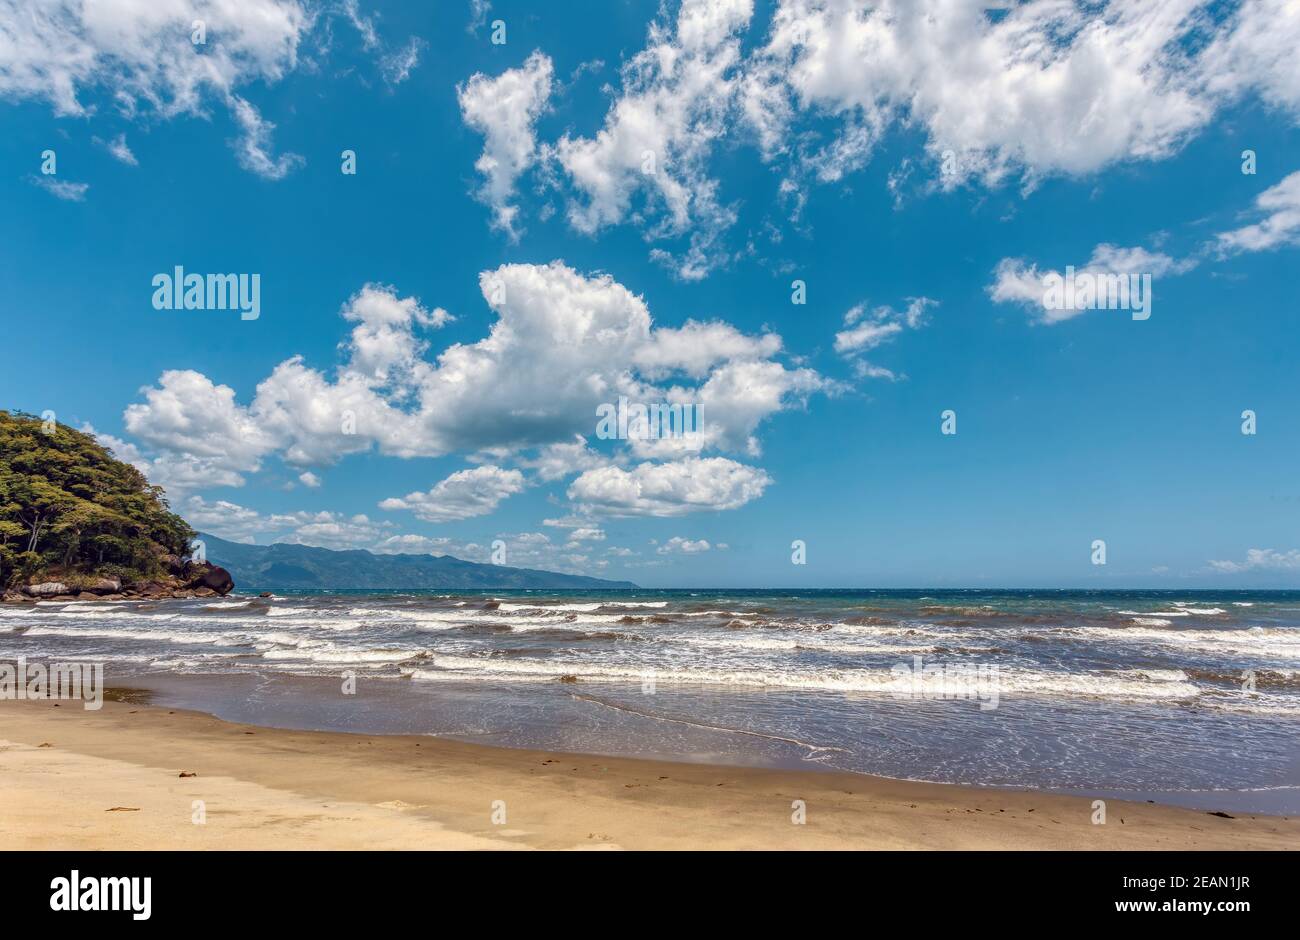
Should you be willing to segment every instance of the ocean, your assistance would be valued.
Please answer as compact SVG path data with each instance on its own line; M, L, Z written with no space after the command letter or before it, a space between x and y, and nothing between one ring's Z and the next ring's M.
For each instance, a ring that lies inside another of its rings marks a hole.
M0 660L104 663L107 684L151 689L158 704L206 710L226 719L305 729L436 734L495 745L749 765L835 769L916 780L1057 790L1249 812L1300 813L1300 592L873 590L838 591L638 590L634 591L446 593L307 593L151 602L53 602L0 608Z

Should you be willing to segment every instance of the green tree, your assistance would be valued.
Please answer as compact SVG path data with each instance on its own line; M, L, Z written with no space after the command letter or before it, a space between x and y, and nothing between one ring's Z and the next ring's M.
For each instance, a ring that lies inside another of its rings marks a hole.
M171 512L161 488L150 484L137 468L117 460L89 435L62 425L47 426L31 415L0 411L0 585L11 586L35 577L93 576L107 572L134 581L159 575L166 555L186 556L196 533L183 519Z

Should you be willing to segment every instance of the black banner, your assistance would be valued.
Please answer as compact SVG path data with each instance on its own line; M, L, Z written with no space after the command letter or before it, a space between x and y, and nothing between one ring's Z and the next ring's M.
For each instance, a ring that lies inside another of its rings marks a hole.
M471 930L476 915L533 919L539 930L565 923L575 930L591 928L591 917L608 914L610 926L635 920L722 923L769 922L787 915L796 923L816 912L873 923L878 915L922 923L1072 924L1100 919L1152 921L1193 918L1228 927L1242 916L1289 913L1294 857L1281 853L650 853L573 853L540 861L534 853L110 853L48 852L0 854L0 891L8 925L71 923L132 929L185 929L279 923L335 929L349 923L365 924L377 915L417 917L432 904Z

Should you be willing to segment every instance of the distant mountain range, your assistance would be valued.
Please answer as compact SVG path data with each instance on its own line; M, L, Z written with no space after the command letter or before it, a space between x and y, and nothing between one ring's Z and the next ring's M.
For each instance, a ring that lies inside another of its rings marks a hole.
M295 544L253 545L228 541L209 534L198 533L205 544L207 560L230 571L238 591L286 589L319 590L382 589L408 590L441 589L457 590L529 588L536 589L636 589L635 583L499 565L472 563L449 556L402 554L380 555L364 550L337 551Z

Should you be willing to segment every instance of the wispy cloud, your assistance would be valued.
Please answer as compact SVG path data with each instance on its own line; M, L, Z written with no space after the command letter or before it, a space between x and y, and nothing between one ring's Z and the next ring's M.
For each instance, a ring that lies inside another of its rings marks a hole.
M129 166L138 166L138 160L127 143L124 131L111 140L103 140L97 136L93 138L94 142L108 151L115 159Z
M404 47L381 57L380 62L381 73L388 84L395 86L404 82L419 63L421 54L427 44L422 38L413 36Z
M1223 573L1240 573L1259 570L1268 571L1300 571L1300 548L1287 551L1279 551L1272 549L1249 549L1243 561L1218 560L1210 561L1209 565L1213 570Z
M37 176L33 175L28 177L29 181L53 195L57 198L66 201L83 202L90 186L86 183L61 180L51 175L45 175Z

